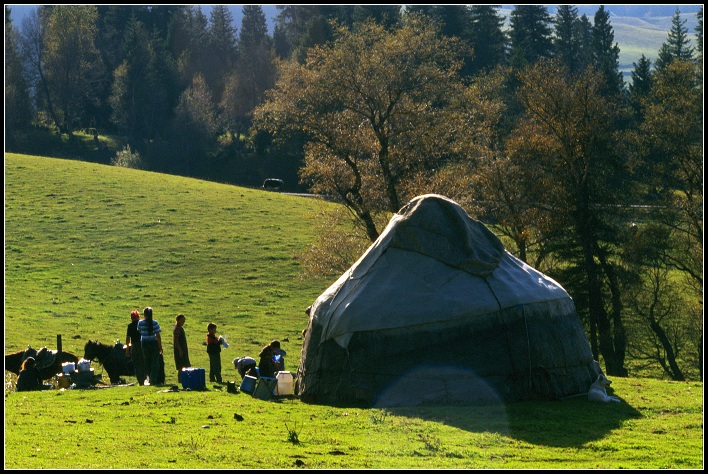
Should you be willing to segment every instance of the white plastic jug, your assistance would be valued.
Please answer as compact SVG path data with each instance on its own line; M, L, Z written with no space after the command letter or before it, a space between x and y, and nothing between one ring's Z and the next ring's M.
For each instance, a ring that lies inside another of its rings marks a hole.
M287 395L291 395L293 392L293 378L292 374L288 371L280 371L276 373L277 385L277 395L282 396Z
M77 370L80 372L89 372L90 370L90 366L91 362L90 360L80 359L77 365Z
M62 363L62 372L65 374L69 374L74 372L75 370L75 363L71 362L64 362L66 363Z

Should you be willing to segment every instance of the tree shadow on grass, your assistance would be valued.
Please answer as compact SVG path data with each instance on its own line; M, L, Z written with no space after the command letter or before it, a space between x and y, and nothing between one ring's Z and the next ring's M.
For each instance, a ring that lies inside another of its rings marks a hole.
M438 422L470 432L480 433L484 432L495 433L536 445L560 447L577 447L589 442L601 439L611 431L620 427L625 420L642 417L636 409L624 402L618 403L589 402L585 396L559 401L542 401L450 407L406 407L386 408L391 414Z

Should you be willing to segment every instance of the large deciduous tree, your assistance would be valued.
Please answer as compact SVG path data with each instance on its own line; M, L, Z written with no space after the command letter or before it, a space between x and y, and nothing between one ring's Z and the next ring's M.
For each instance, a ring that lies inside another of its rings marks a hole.
M539 188L535 195L547 221L547 238L552 238L555 252L571 264L564 278L575 299L580 312L588 316L593 354L604 359L608 375L626 375L624 361L626 349L620 277L615 254L622 233L617 226L623 203L631 191L624 164L618 152L613 114L617 114L599 92L605 81L597 71L590 69L584 74L572 77L556 61L541 63L524 71L520 78L522 85L519 91L519 98L527 115L509 141L508 154L533 172L534 183Z
M43 48L41 57L36 58L42 63L36 66L41 68L39 72L47 102L52 106L52 115L56 125L62 133L70 133L76 128L82 126L82 113L85 109L86 105L97 100L97 92L103 71L96 43L97 31L96 27L97 11L95 6L87 5L58 5L53 7L43 23Z
M692 61L675 60L655 73L651 91L645 103L644 120L640 127L640 135L650 158L647 162L653 179L652 188L658 190L659 203L664 204L659 207L659 220L664 226L665 232L673 237L671 251L664 253L664 262L684 274L687 293L695 295L695 299L702 302L703 286L703 107L700 71ZM695 344L702 355L702 338L696 337ZM698 314L702 313L702 307L694 311ZM702 327L695 333L702 334Z
M28 127L31 121L31 105L28 82L23 70L22 60L20 54L19 33L10 19L10 9L6 4L5 9L5 130L7 139L12 140L11 131Z
M332 44L312 49L304 66L294 62L281 63L280 78L265 104L256 111L256 128L268 130L276 137L285 130L304 132L309 138L301 177L310 183L313 192L337 195L357 217L373 242L379 235L374 216L381 212L396 212L411 196L410 182L420 170L433 168L441 161L467 152L472 128L466 108L460 105L461 86L457 72L460 66L456 53L456 40L443 37L427 18L409 14L394 32L372 22L365 22L352 31L343 27L337 28L337 38Z

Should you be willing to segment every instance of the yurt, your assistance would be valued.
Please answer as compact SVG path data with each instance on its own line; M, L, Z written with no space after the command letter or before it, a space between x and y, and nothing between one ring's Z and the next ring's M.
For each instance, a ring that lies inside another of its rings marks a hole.
M456 202L439 195L423 195L412 200L393 217L382 234L354 265L313 302L296 379L296 393L307 403L385 407L392 406L441 405L507 402L534 399L556 399L584 393L600 372L578 318L573 301L560 284L511 255L499 239L484 224L471 218Z

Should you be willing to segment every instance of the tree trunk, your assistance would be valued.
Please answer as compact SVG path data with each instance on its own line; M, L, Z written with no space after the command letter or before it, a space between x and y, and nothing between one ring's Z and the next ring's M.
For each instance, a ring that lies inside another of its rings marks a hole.
M621 290L614 267L608 262L603 251L598 248L598 253L601 264L605 274L607 276L611 295L612 316L613 341L615 360L618 373L611 375L623 376L627 376L627 371L624 364L626 353L626 333L624 327L622 318L623 306L621 298Z
M381 167L382 173L385 183L387 196L389 203L389 211L395 213L399 211L401 207L401 204L397 193L393 176L390 168L388 148L388 144L387 140L380 137L379 140L380 145L379 156L379 163Z
M651 329L658 338L666 354L666 357L669 367L664 367L665 372L674 380L679 381L686 380L676 361L676 357L671 344L663 328L656 321L652 321L650 325Z

